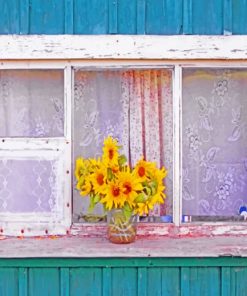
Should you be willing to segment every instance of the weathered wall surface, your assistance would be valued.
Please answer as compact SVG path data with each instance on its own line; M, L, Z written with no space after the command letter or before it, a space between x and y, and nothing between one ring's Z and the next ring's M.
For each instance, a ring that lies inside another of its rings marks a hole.
M22 0L0 0L0 34L152 34L156 35L183 34L247 34L247 0L134 0Z

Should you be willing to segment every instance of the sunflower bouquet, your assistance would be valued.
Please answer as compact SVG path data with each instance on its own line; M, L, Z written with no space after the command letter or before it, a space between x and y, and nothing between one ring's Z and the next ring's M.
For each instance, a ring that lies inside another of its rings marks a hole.
M93 210L96 204L101 203L106 212L116 209L121 209L122 215L118 214L117 221L117 227L123 228L132 215L136 214L141 216L146 215L153 209L156 204L160 204L164 202L165 196L164 191L165 187L163 181L167 174L165 168L158 169L155 163L146 161L142 158L136 163L135 167L131 168L125 156L119 153L121 148L116 139L109 136L104 141L102 157L96 159L94 158L84 159L80 157L76 160L75 175L77 182L76 188L82 196L90 196L90 202L89 211Z

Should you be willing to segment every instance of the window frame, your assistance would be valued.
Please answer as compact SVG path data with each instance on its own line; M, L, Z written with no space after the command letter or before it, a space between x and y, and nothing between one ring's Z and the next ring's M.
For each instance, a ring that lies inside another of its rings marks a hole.
M105 225L78 223L72 223L71 208L72 201L68 198L70 189L72 185L71 163L72 135L71 136L73 101L73 68L95 69L118 68L124 69L133 68L173 68L173 133L174 137L173 146L174 171L173 176L173 223L140 223L139 234L144 235L192 236L200 234L204 235L247 234L247 228L244 222L204 222L182 223L182 177L181 170L182 162L181 158L182 154L181 112L182 104L182 69L187 67L194 68L214 68L225 67L247 68L247 36L128 36L112 35L88 36L65 35L45 36L16 36L8 35L0 37L1 42L0 51L0 69L22 69L25 65L25 69L49 69L63 68L65 72L65 108L67 113L66 136L67 151L66 164L70 173L66 181L67 187L66 195L67 204L65 208L66 216L67 233L85 235L85 236L94 234L101 235L105 229ZM60 233L58 229L54 228L54 234ZM19 228L16 234L21 234ZM99 49L98 43L102 44ZM65 229L60 232L64 234ZM11 233L16 233L15 229Z

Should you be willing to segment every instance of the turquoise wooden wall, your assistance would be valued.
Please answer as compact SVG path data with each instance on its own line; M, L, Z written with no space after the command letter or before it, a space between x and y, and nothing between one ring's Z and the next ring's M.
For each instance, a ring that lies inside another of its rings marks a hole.
M0 296L64 296L247 296L247 258L235 258L227 257L225 258L206 258L202 259L190 258L134 258L79 259L0 259Z
M164 34L247 34L247 0L0 0L0 34Z

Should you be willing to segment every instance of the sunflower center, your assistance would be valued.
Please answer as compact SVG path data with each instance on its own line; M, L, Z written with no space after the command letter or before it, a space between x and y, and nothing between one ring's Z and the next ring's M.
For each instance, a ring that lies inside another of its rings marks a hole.
M112 159L114 155L114 153L113 149L109 149L109 158Z
M131 193L132 189L131 184L127 183L125 183L123 187L124 187L124 193L127 194Z
M104 183L104 178L103 174L98 174L96 180L97 178L97 182L99 185L103 185Z
M143 167L139 167L138 171L138 175L141 177L143 177L145 174L145 168Z
M120 194L120 188L115 186L112 188L112 193L114 197L118 197Z

